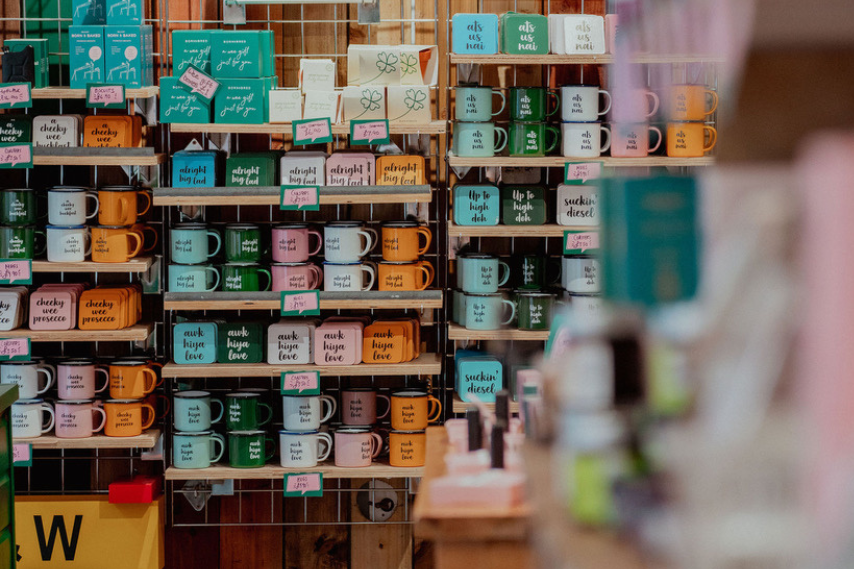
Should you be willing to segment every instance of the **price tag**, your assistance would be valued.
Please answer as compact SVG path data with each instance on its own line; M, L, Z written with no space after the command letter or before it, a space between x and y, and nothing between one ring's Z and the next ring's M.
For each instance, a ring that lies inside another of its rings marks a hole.
M319 299L319 290L311 290L309 291L281 291L281 316L308 316L320 314Z
M299 372L282 372L281 377L282 382L281 395L320 395L320 380L318 371L301 371Z
M178 79L178 83L191 92L197 94L209 104L211 103L216 93L222 85L212 77L194 66L190 65Z
M350 145L386 144L390 142L389 120L354 120L350 122Z
M30 358L30 338L0 338L0 361L28 361Z
M319 472L313 473L299 473L285 474L283 488L285 497L322 497L323 493L323 475Z
M8 285L17 284L32 284L32 260L8 259L0 259L0 284Z
M120 84L102 84L95 83L86 85L86 107L91 108L124 109L126 105L126 100L125 87Z
M564 231L564 254L569 255L575 255L584 254L586 251L599 249L599 233L596 231Z
M323 118L321 119L310 119L293 121L292 125L294 145L304 145L318 143L325 143L332 142L331 122L329 118Z
M586 183L591 180L602 178L603 161L594 161L592 162L565 162L565 183L578 185Z
M289 211L319 211L320 207L319 200L319 189L315 186L301 186L281 185L280 202L280 210Z
M13 443L12 448L13 462L13 466L18 467L32 467L32 448L31 443Z
M31 87L29 83L0 83L0 109L13 109L31 108L32 104Z
M9 168L32 168L32 143L27 143L23 144L19 143L0 143L0 169Z

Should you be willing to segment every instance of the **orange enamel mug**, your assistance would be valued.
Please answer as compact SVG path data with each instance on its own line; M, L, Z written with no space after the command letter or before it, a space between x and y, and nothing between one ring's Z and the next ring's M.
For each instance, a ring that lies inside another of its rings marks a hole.
M389 433L389 464L394 467L417 467L424 466L426 459L426 435L425 431L398 431L394 430Z
M92 260L96 262L109 263L123 263L136 256L140 253L143 243L141 236L129 227L123 226L94 226L92 230Z
M715 146L717 137L716 129L701 122L676 122L667 124L667 156L672 157L681 157L685 158L702 157Z
M432 282L435 276L433 266L428 262L421 261L412 263L403 263L381 262L378 266L378 291L416 291L425 290Z
M393 430L408 431L418 431L426 429L429 423L437 422L442 413L442 404L437 398L422 391L412 390L404 390L393 393L391 397L391 424Z
M104 402L104 409L107 419L104 431L105 435L113 437L129 437L141 435L143 431L151 427L155 419L155 410L153 406L140 400L125 400L111 399ZM147 413L147 419L142 418Z
M156 373L147 363L140 361L117 361L108 365L109 379L109 389L110 397L114 399L141 399L152 393L158 384L158 378Z
M106 186L98 189L99 211L98 223L102 225L113 226L126 226L135 224L139 216L147 213L152 204L151 196L147 192L138 190L135 186Z
M672 86L670 91L669 112L669 119L673 121L702 121L717 110L719 100L716 92L708 89L704 85L682 84Z
M410 262L415 261L428 250L432 240L432 231L415 221L391 221L383 224L381 228L382 254L383 260L394 262ZM422 247L421 243L421 237L425 239Z

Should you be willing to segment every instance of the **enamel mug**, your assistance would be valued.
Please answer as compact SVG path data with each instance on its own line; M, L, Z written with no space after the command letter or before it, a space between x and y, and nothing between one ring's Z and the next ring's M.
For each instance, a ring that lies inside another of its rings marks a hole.
M667 157L701 157L714 148L716 143L717 133L716 129L701 122L677 122L667 124Z
M431 263L424 261L420 261L412 263L403 263L381 262L378 266L378 291L421 291L429 287L435 276L435 272Z
M505 299L499 294L466 294L466 310L465 325L468 330L496 330L511 323L515 317L515 303ZM502 318L502 313L506 313L509 308L509 314L508 318Z
M272 259L279 263L301 263L307 261L310 257L318 254L323 246L323 236L317 231L311 228L306 224L284 224L275 226L272 230ZM316 248L312 249L309 242L312 237L317 238Z
M334 434L334 441L335 451L334 462L336 466L348 468L359 467L368 467L379 454L383 446L383 441L380 435L367 429L353 428L338 428Z
M455 121L453 128L453 141L452 145L454 154L460 157L491 157L504 149L508 142L507 131L491 122L463 122Z
M211 397L210 392L195 390L191 391L182 391L174 393L173 412L174 427L177 431L197 432L210 430L212 424L222 420L225 408L221 401ZM213 404L219 407L217 415L213 418L211 408Z
M218 233L208 229L205 224L195 223L180 223L175 225L170 232L171 244L171 261L175 263L188 264L196 264L203 263L218 253L222 245L222 241ZM211 249L210 244L212 238L216 245Z
M26 188L20 188L18 189L7 189L0 191L0 224L17 226L35 224L38 218L37 213L36 195L35 190Z
M55 417L53 408L42 399L20 399L13 403L11 411L12 431L13 438L36 438L48 432L54 427ZM47 413L47 421L44 420Z
M556 148L560 139L560 132L557 128L550 126L543 122L520 122L512 121L509 126L509 155L515 157L542 157Z
M644 122L650 117L656 114L660 106L660 99L657 94L645 88L636 88L626 90L616 91L614 98L614 104L611 111L611 118L613 122L622 123L633 123Z
M104 429L107 419L106 412L100 407L95 405L92 399L84 400L70 400L56 401L55 406L56 419L55 432L56 437L76 439L87 438ZM99 421L96 425L95 415L99 416Z
M53 384L56 371L52 366L36 361L29 361L17 362L7 361L0 364L0 383L5 384L17 383L19 389L18 393L19 399L36 399L38 395L44 394ZM39 375L44 376L44 385L40 386Z
M517 325L520 330L533 330L540 331L549 329L551 315L553 310L555 299L555 295L539 291L529 290L520 290L516 292L517 314L518 314Z
M46 227L47 243L47 261L52 262L83 262L91 252L91 236L86 226L61 227L49 225Z
M32 259L44 252L46 248L46 242L42 247L36 248L35 241L36 235L39 235L46 241L45 233L39 230L34 226L0 226L0 258L5 259Z
M59 399L76 400L83 400L94 399L95 395L106 390L109 384L109 375L108 370L95 364L92 360L81 359L77 360L66 360L56 364L56 380ZM104 382L101 388L97 386L97 374L103 374Z
M273 414L272 407L262 402L260 394L251 392L232 392L225 395L225 423L228 430L244 431L255 430L271 421ZM263 409L263 414L258 412Z
M393 393L391 397L391 424L393 430L418 431L426 429L429 423L434 423L441 417L442 405L439 399L423 391L411 390L404 390Z
M97 196L86 188L57 186L47 190L48 214L48 223L57 226L76 226L85 225L87 220L97 216L99 207L99 201ZM91 212L87 212L87 200L92 200L94 207Z
M388 396L380 394L375 390L370 388L350 388L341 390L341 420L344 425L353 426L367 426L373 424L389 415L391 408L391 402ZM377 414L377 402L378 398L385 402L385 409L383 413Z
M108 367L110 397L114 399L139 399L150 395L162 381L158 381L157 375L149 363L139 360L123 360L111 362Z
M92 228L92 261L106 263L123 263L138 255L141 251L143 246L143 237L130 227L120 226L97 226Z
M432 240L432 233L429 228L420 225L417 221L390 221L382 224L381 231L382 256L384 261L399 262L410 262L418 260L420 256L426 253ZM423 236L424 242L423 247L420 241Z
M272 290L277 291L300 290L313 290L318 289L323 280L324 276L323 270L315 264L304 262L302 263L279 263L271 265L272 283Z
M659 148L663 140L662 130L644 123L613 123L611 127L612 133L611 156L616 157L645 157ZM653 131L657 136L655 146L650 147L650 135Z
M343 264L324 262L323 271L324 275L323 280L324 291L353 292L368 291L372 288L376 279L376 270L372 264L359 262Z
M420 431L404 431L392 430L389 434L389 464L394 467L417 467L424 466L426 459L426 432L422 430Z
M107 417L107 421L104 431L105 435L115 437L124 437L139 436L145 430L153 425L155 418L155 410L152 405L141 400L118 400L110 399L105 401L103 406Z
M168 288L169 292L209 292L214 291L218 288L220 281L220 275L218 270L214 266L201 264L193 265L186 265L170 264L168 268L169 277Z
M321 424L330 420L337 408L336 400L329 395L314 395L308 396L286 395L281 397L283 402L283 424L285 430L301 432L318 430ZM325 414L321 415L323 404L327 407Z
M508 264L491 255L472 253L458 256L457 263L457 286L465 292L474 293L496 293L500 287L506 284L510 276L510 269Z
M719 100L717 93L701 85L687 84L671 85L669 96L669 121L703 121L717 109Z
M509 94L510 104L510 121L540 122L553 115L559 110L559 100L556 93L543 87L512 87ZM554 103L554 108L550 111L548 110L550 98Z
M230 263L255 263L260 261L262 256L261 235L261 230L257 225L241 223L235 223L225 225L225 253L226 261Z
M225 440L222 435L208 431L200 432L174 432L173 437L173 445L172 466L185 469L192 469L207 468L221 459L225 451Z
M228 433L229 465L234 468L261 468L275 455L275 442L261 430L251 431L232 431Z
M254 292L270 290L272 283L272 277L270 272L256 263L227 263L222 266L222 290L228 292ZM263 287L261 285L261 274L266 278Z
M608 113L612 105L611 94L595 85L569 85L561 87L561 120L568 122L591 122L599 120L599 117ZM600 97L606 102L600 106Z
M99 225L118 226L134 225L137 221L138 217L148 212L152 204L152 198L148 192L139 190L133 186L104 186L98 190L99 209L98 214L98 221Z
M377 242L378 237L375 230L365 227L363 222L357 221L331 221L324 226L324 249L325 261L329 263L357 263L373 249Z
M283 468L311 468L324 461L331 455L333 442L329 434L316 431L304 432L293 432L282 429L279 433L279 441L280 463Z
M500 114L504 109L506 102L505 96L502 92L491 87L477 86L456 86L455 91L455 117L456 121L475 122L489 122L493 116ZM493 96L498 96L501 100L500 108L493 113Z
M611 144L611 131L599 122L565 122L561 124L562 138L562 155L566 157L579 158L596 158L609 149ZM601 142L603 132L606 136L605 143Z
M587 255L576 255L562 257L562 265L561 286L567 291L571 293L598 293L601 289L599 261L594 257Z

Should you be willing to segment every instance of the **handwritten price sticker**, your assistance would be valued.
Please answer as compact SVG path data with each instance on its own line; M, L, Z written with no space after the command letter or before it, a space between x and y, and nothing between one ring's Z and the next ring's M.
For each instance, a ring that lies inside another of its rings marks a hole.
M29 83L0 83L0 109L25 108L32 108L31 88Z
M197 94L204 99L210 104L221 85L220 83L210 76L197 68L189 65L177 81L183 86L190 89L191 93Z
M367 120L363 121L357 120L350 123L350 145L357 145L384 144L390 141L389 120Z
M319 201L319 192L318 187L308 187L282 186L281 190L280 209L287 211L318 211L320 206Z
M566 231L564 242L564 254L582 254L591 249L599 249L599 233L594 231L584 232L580 232Z
M281 296L281 316L301 316L320 315L319 302L319 291L313 290L311 291L282 291Z
M32 284L32 260L0 260L0 284Z
M32 167L32 143L22 144L0 143L0 168L28 168Z
M319 372L315 371L305 371L303 372L282 372L281 376L282 382L282 387L281 391L283 395L320 395L320 387Z
M602 178L603 162L584 162L582 163L570 162L565 163L565 183L570 184L584 184L590 180Z
M310 119L295 121L292 124L294 143L296 145L304 145L316 143L325 143L332 142L331 122L329 118L321 119Z
M86 103L87 108L106 108L121 109L125 107L126 103L125 90L123 85L113 84L87 84Z
M311 473L286 474L283 488L285 497L321 497L323 493L322 473Z
M19 467L28 467L32 466L32 448L30 443L13 443L12 447L13 465Z
M29 360L30 354L30 338L0 338L0 360Z

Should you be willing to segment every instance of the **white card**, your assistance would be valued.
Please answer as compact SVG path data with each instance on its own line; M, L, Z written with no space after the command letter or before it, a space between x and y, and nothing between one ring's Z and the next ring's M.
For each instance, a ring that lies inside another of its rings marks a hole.
M334 61L330 59L300 59L299 83L301 91L304 93L308 91L334 91L336 84L336 65Z
M334 123L339 122L339 104L341 91L313 91L311 92L306 92L303 111L303 119L329 118Z
M605 54L604 20L603 16L577 15L567 15L564 21L564 26L566 53L571 55L576 54Z
M286 89L284 90L271 90L269 93L269 109L270 123L289 123L302 118L302 95L298 89Z
M429 87L422 85L404 85L387 87L388 111L388 117L391 122L425 124L432 121L432 107Z
M357 120L385 119L387 106L386 95L386 87L367 85L365 86L349 86L344 88L343 93L344 117L344 121Z

